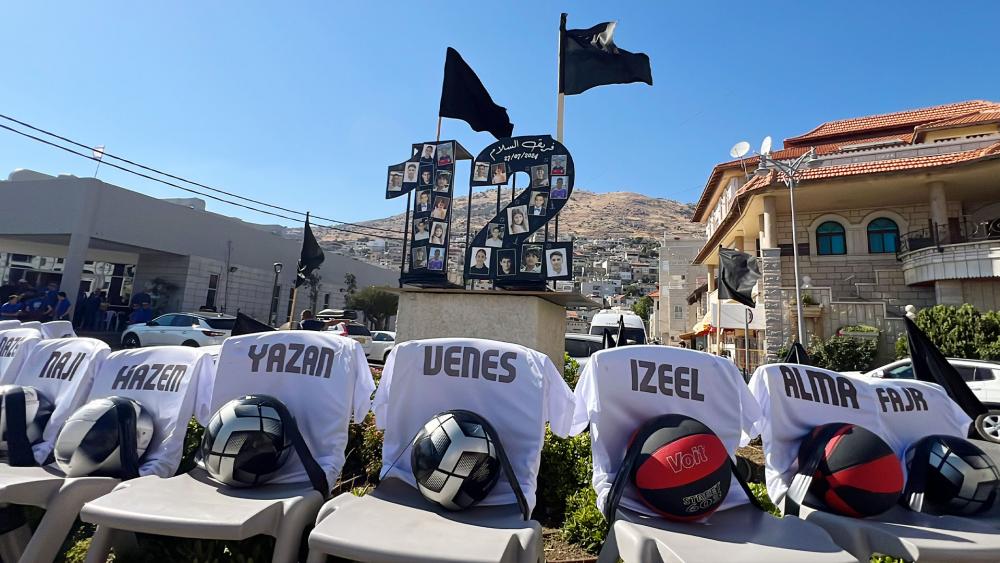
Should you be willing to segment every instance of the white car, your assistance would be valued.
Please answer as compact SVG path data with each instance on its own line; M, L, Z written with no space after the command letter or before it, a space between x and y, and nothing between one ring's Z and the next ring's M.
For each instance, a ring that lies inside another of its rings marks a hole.
M173 313L162 315L147 323L130 325L123 334L121 342L123 348L134 348L165 345L179 345L197 347L203 346L220 345L230 334L235 322L235 317L221 314L220 313Z
M361 324L347 321L344 321L330 326L327 330L356 341L361 344L367 358L372 350L372 334L367 327Z
M372 343L370 349L366 354L369 360L380 361L384 363L395 344L395 332L389 331L374 331L372 334Z
M1000 443L1000 363L986 361L948 358L948 362L955 368L975 395L990 410L987 414L979 416L974 423L977 431L985 438L994 443ZM914 379L910 358L905 358L865 373L866 376L893 379Z
M581 371L587 364L591 355L596 352L604 349L602 336L582 334L566 333L564 342L565 350L568 355L578 363Z

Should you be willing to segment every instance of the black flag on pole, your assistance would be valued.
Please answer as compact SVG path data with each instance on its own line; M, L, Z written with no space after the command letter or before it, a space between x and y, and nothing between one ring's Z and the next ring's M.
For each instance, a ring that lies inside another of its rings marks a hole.
M761 275L756 257L747 253L725 248L719 248L720 273L719 278L719 300L732 299L751 308L755 307L752 291Z
M939 350L908 316L904 321L906 325L908 344L914 377L919 380L935 383L941 385L949 395L971 418L975 419L980 415L987 413L987 409L973 393L957 371L947 360Z
M297 288L304 284L312 271L320 267L324 260L325 256L314 235L311 229L309 221L309 214L307 213L304 230L303 239L303 243L298 264L296 280L294 285Z
M568 95L580 94L593 87L604 85L640 82L652 85L652 79L649 57L643 53L633 53L619 48L614 44L613 35L617 22L602 23L586 30L566 30L566 14L562 13L560 25L561 45L559 92Z
M810 357L802 344L798 342L794 342L783 360L783 363L790 363L802 365L812 365Z
M455 49L448 47L447 52L439 113L440 117L460 119L466 122L476 131L488 131L498 139L510 137L513 131L513 127L505 107L496 104L476 74Z
M274 328L238 311L233 327L231 331L231 336L237 336L245 334L250 334L273 331L275 330Z

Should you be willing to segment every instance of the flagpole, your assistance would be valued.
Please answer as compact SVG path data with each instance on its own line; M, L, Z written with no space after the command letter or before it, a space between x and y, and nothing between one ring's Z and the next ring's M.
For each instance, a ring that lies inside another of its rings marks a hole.
M562 12L560 20L560 26L558 36L557 59L557 113L556 136L558 142L562 145L564 136L564 120L565 98L562 86L562 52L567 14ZM557 213L554 220L554 241L558 243L559 231L559 214ZM548 223L546 223L546 241L548 238ZM553 290L556 284L553 280Z
M411 192L407 192L407 203L404 220L404 232L402 254L401 258L400 275L399 287L402 288L403 284L402 279L405 272L405 267L407 260L407 253L408 231L410 220L410 212L412 204L411 201Z
M721 317L722 302L720 289L722 274L722 269L721 252L719 254L720 257L719 262L718 275L716 279L717 310L716 321L717 319L716 355L721 355L722 348L722 344L721 340L722 336ZM719 248L721 250L722 246L720 243Z

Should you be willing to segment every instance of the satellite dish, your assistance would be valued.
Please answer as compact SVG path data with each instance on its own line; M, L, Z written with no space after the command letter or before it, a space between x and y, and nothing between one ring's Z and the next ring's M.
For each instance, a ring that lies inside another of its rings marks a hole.
M730 154L732 158L741 158L746 155L750 151L750 147L749 143L745 141L737 142L731 149Z
M763 140L761 144L760 153L765 155L770 154L772 146L772 140L771 136L766 136Z

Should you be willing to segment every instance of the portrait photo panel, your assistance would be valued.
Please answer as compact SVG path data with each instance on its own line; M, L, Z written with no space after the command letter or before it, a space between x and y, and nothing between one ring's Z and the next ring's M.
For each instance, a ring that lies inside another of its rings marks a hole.
M435 180L434 187L434 192L448 192L451 187L453 173L449 170L438 170Z
M423 164L420 166L418 186L422 188L428 188L432 186L433 182L433 170L434 168L432 164Z
M435 219L443 220L447 219L449 215L451 198L437 195L434 196L431 217Z
M498 184L506 184L508 179L507 167L506 163L498 163L492 165L491 174L491 184L497 185Z
M446 254L443 247L431 246L428 248L427 269L435 271L443 271L446 258Z
M416 183L418 179L419 164L416 162L407 162L404 166L404 176L403 181L406 183Z
M427 266L427 247L422 246L412 248L411 269L425 269Z
M503 241L506 230L505 223L496 222L494 223L489 223L487 227L487 238L485 242L486 246L495 248L499 248L503 246Z
M549 167L545 165L537 165L531 167L531 188L546 187L549 185Z
M414 207L414 212L416 215L429 214L432 208L431 205L431 190L417 190Z
M543 217L547 216L548 204L548 193L543 191L533 191L530 193L529 204L529 215L535 217Z
M515 249L502 249L497 251L497 267L496 271L497 277L513 277L517 275L518 263Z
M550 198L556 200L568 199L568 187L565 177L554 177L552 185L549 194Z
M523 274L542 274L543 244L522 244L520 267L519 271Z
M401 191L403 182L403 171L399 170L390 170L389 172L387 188L389 192L397 192Z
M453 144L449 142L440 144L437 147L437 162L438 166L446 166L451 165L454 161L454 155Z
M567 279L570 277L569 262L567 259L567 248L550 248L545 251L545 271L547 279Z
M487 247L472 247L468 271L470 275L486 277L490 276L490 261L492 249Z
M487 162L475 162L473 170L473 181L478 182L485 182L489 180L490 168L490 164Z
M413 220L413 239L416 241L425 241L429 239L430 233L430 219L426 218L418 218Z
M448 223L443 221L433 221L432 224L430 238L430 244L444 245L447 239Z
M551 159L551 176L562 176L566 175L567 161L567 155L553 155Z
M433 160L435 155L435 144L423 144L420 160Z
M527 205L511 206L507 209L508 229L508 233L512 235L527 233L529 228L527 209Z

